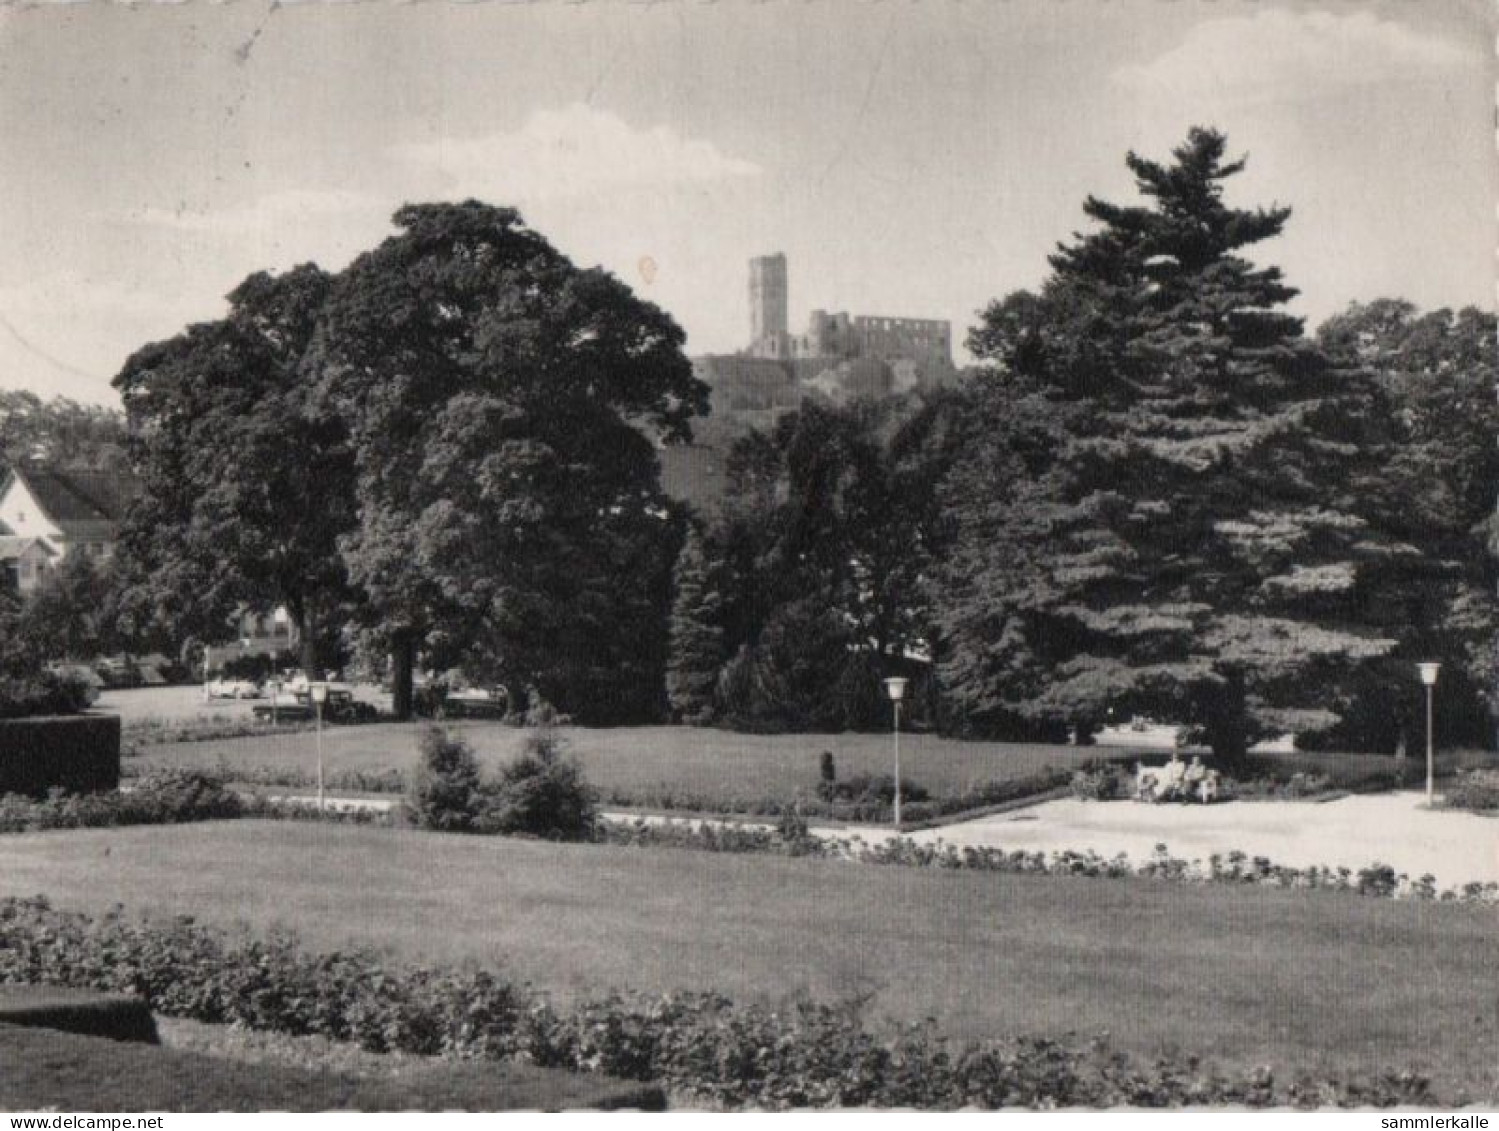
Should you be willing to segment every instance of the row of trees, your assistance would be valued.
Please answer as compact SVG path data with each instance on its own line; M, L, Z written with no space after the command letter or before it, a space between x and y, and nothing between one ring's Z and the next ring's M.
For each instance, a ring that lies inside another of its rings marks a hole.
M464 666L472 678L536 689L579 720L603 723L675 718L757 728L840 728L883 724L878 677L898 671L917 677L918 708L952 733L1057 736L1137 712L1186 721L1227 757L1260 735L1288 730L1340 746L1391 747L1410 726L1413 660L1440 658L1449 738L1486 740L1495 703L1496 567L1489 550L1499 469L1495 319L1475 311L1422 313L1397 300L1355 306L1310 336L1283 308L1295 293L1276 268L1254 266L1246 251L1281 232L1290 210L1230 208L1222 185L1242 168L1217 132L1194 130L1169 165L1129 156L1143 203L1085 202L1094 228L1058 247L1043 286L994 301L969 336L981 370L958 391L840 408L813 403L733 445L726 498L713 514L689 514L661 494L653 445L682 439L707 404L674 321L605 273L577 269L511 211L478 204L409 206L396 215L397 234L335 275L310 265L244 281L224 318L139 350L116 380L131 421L130 458L147 486L124 531L113 605L118 625L216 639L237 608L285 606L301 628L309 670L339 632L394 658L398 710L408 708L412 665Z
M21 390L0 390L0 469L29 461L35 461L101 470L122 469L127 462L125 421L118 412L101 406L82 405L67 398L57 397L44 401L33 392Z
M354 626L367 647L393 656L397 712L409 712L415 657L441 668L460 662L475 679L537 689L591 722L653 719L661 709L667 587L680 531L658 482L653 440L683 438L689 418L705 410L706 390L692 375L679 326L604 271L578 269L509 210L469 202L405 207L394 218L399 232L334 276L310 264L278 276L254 274L230 295L229 316L137 351L116 379L132 428L131 457L146 486L121 536L121 582L136 617L212 638L237 608L284 606L300 628L308 670L321 669L320 647L333 627Z

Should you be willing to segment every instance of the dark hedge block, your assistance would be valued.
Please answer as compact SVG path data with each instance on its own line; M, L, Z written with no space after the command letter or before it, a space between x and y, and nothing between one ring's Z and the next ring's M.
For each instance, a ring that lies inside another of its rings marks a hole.
M184 1050L114 1042L57 1031L19 1028L0 1023L0 1110L167 1111L473 1111L611 1109L665 1110L665 1097L660 1087L510 1063L439 1062L407 1072L400 1078L366 1078L272 1063L246 1063Z
M0 795L11 792L40 798L55 787L75 794L117 789L120 781L121 721L118 716L82 715L0 719Z
M0 1023L43 1028L117 1040L153 1044L158 1043L158 1035L153 1017L144 998L132 995L24 984L0 984Z

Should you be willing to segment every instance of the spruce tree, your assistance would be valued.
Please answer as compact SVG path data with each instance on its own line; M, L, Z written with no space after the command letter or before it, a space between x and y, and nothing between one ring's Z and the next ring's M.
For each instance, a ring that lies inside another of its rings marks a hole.
M670 622L669 653L666 678L668 698L673 714L688 724L701 725L711 722L714 714L714 693L723 660L722 598L706 556L702 539L696 530L691 530L684 542L674 572L675 598Z
M1333 367L1282 306L1296 294L1275 267L1256 267L1241 253L1282 231L1290 209L1233 209L1223 200L1223 186L1245 163L1225 160L1226 140L1216 131L1194 129L1169 166L1128 155L1144 205L1118 205L1089 197L1083 210L1099 227L1058 248L1041 294L1013 296L989 308L970 345L999 368L984 407L997 424L949 481L959 542L942 582L943 680L969 719L1097 726L1110 714L1148 713L1192 723L1220 756L1233 760L1256 735L1283 730L1310 733L1335 725L1359 667L1394 644L1368 628L1366 570L1399 550L1358 515L1356 501L1380 459L1382 404L1378 387L1362 373Z

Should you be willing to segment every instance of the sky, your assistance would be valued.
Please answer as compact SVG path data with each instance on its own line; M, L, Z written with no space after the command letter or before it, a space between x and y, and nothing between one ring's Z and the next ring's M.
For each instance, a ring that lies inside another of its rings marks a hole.
M1085 226L1084 198L1134 199L1126 152L1166 159L1193 124L1218 127L1250 165L1227 189L1230 204L1294 208L1285 235L1255 250L1303 291L1292 308L1315 323L1353 302L1396 295L1427 309L1495 301L1495 17L1487 0L1285 3L1262 0L923 0L727 0L654 3L186 3L0 6L0 386L117 405L110 381L134 349L225 313L224 297L247 273L313 261L334 270L392 233L390 216L405 201L475 198L512 207L579 265L604 265L683 324L690 353L728 352L748 345L747 259L779 250L788 256L792 331L815 309L950 320L959 342L987 302L1045 278L1047 252Z

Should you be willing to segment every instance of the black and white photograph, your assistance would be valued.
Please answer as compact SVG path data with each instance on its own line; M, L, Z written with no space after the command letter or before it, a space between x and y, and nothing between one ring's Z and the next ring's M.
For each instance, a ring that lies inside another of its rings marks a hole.
M0 3L0 1107L13 1127L179 1128L205 1113L1061 1111L1369 1112L1368 1127L1479 1127L1499 1111L1499 125L1493 0L691 0Z

